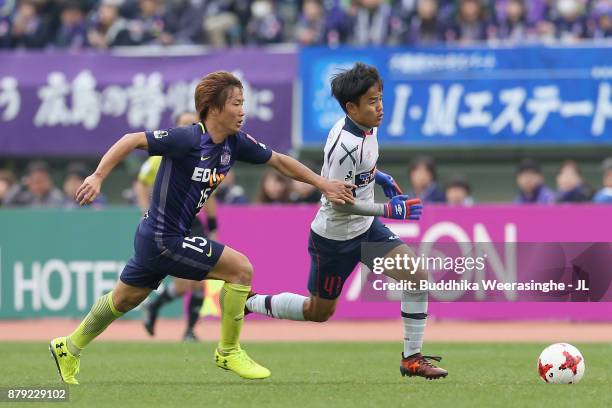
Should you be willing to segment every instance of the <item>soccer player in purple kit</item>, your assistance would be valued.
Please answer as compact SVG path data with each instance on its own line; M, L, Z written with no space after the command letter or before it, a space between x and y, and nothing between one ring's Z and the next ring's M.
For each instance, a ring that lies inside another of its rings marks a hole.
M193 280L214 279L225 281L220 297L221 309L221 337L215 352L215 363L221 368L229 370L248 380L270 377L270 371L252 360L240 346L239 338L243 322L245 303L250 290L253 268L246 256L225 245L203 237L187 235L193 219L236 161L258 164L266 163L288 177L316 186L330 201L342 204L353 202L351 183L329 180L317 175L293 158L274 152L240 130L245 119L243 89L240 80L230 73L220 71L205 76L196 87L195 104L201 122L190 126L153 131L126 134L107 151L94 173L87 177L76 193L76 200L82 205L90 204L98 195L103 181L117 164L135 149L147 149L150 155L159 155L163 158L155 183L150 208L139 225L134 240L135 253L125 267L114 289L98 299L80 325L70 335L53 339L49 347L62 380L69 384L78 384L76 377L80 368L80 356L83 349L115 320L141 303L160 283L166 275Z

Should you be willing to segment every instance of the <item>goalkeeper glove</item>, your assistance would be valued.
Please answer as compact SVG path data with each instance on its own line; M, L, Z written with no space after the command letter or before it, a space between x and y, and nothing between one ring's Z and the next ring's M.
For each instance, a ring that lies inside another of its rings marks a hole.
M419 220L421 216L423 207L420 199L409 199L409 195L399 195L392 198L384 207L384 217L387 218L403 220L407 219L412 220Z

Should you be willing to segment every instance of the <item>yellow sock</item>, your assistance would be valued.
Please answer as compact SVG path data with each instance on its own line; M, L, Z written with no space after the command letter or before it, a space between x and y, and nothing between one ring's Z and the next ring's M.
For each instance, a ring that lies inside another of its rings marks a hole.
M247 297L252 287L238 284L225 283L220 294L220 301L222 317L221 318L221 336L218 347L220 352L227 353L239 348L239 338L244 319L244 309Z
M112 297L112 292L109 293L99 298L93 306L88 314L85 318L70 336L68 336L67 345L70 352L74 355L79 355L81 350L100 334L115 320L123 315L124 313L117 311L113 304Z

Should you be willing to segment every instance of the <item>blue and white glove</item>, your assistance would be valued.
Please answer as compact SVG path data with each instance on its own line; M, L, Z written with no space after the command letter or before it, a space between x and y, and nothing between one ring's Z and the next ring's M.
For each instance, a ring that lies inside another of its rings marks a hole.
M408 219L411 220L419 220L421 216L423 207L420 199L409 199L409 195L399 195L392 198L384 207L384 217L386 218L404 220Z
M395 181L393 177L379 170L376 170L375 177L375 183L382 186L385 196L390 199L398 195L403 194L399 186Z

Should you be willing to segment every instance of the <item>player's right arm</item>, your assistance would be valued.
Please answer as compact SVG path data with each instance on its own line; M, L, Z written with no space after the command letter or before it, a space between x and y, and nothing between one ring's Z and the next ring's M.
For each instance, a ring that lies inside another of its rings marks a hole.
M82 184L77 190L75 199L81 205L91 204L100 193L101 185L104 180L116 165L122 161L126 156L136 149L146 150L148 146L147 138L144 132L130 133L125 135L110 148L104 155L94 173L86 178Z
M87 178L76 192L76 201L81 205L90 204L99 193L103 181L117 164L123 160L130 153L136 149L148 150L150 156L159 156L180 157L185 155L190 151L198 146L200 138L200 134L194 131L194 127L181 127L169 129L126 134L110 148L102 158L95 172Z

